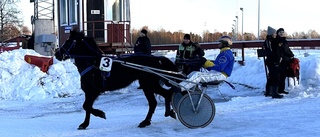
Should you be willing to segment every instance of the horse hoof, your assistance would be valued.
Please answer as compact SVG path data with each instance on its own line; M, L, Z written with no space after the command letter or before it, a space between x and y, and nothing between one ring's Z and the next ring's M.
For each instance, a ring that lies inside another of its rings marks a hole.
M88 125L85 121L84 123L80 124L78 128L78 130L84 130L88 127L89 123Z
M171 112L167 112L165 113L165 117L171 116L169 117L176 119L176 113L172 110L169 111Z
M152 123L148 120L145 120L141 122L138 126L139 128L143 128L150 125Z
M174 119L176 119L176 115L174 111L173 113L170 114L170 117Z
M102 111L97 109L93 109L91 113L92 114L97 117L99 117L105 119L106 119L106 114Z
M86 128L87 127L80 126L79 125L78 130L85 130Z
M106 119L106 116L104 112L101 116L101 118Z

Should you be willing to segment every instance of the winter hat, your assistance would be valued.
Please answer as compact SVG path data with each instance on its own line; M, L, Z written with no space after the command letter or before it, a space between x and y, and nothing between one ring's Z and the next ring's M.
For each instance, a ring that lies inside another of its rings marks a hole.
M147 30L146 29L142 29L141 32L142 33L146 35L147 35Z
M268 25L267 34L267 35L271 35L276 33L276 30L273 28L269 26Z
M232 45L232 41L231 37L227 36L224 36L220 37L221 38L217 41L224 43L222 42L227 42L229 46Z
M277 35L280 31L284 31L284 29L283 28L279 28L276 32Z
M184 37L184 39L186 39L190 40L190 34L185 34Z

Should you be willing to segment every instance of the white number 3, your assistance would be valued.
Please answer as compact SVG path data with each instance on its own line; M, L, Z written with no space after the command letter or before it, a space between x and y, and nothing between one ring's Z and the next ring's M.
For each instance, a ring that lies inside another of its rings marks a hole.
M112 63L112 59L108 57L102 57L100 62L100 66L99 67L101 71L109 71L107 72L111 71Z

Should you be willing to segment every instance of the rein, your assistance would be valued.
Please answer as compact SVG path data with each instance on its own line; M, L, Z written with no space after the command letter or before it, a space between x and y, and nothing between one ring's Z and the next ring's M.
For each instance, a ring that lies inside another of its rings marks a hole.
M73 41L71 45L67 50L63 47L62 48L65 52L66 56L69 56L71 58L96 58L96 56L89 56L77 55L73 55L68 52L71 50L75 45L76 47L76 40L73 40ZM97 55L99 56L97 57L102 57L102 53L100 53L95 50L83 39L82 40L82 41L91 51ZM93 69L91 68L95 68L94 65L92 65L88 67L79 74L82 76L84 75L91 70Z

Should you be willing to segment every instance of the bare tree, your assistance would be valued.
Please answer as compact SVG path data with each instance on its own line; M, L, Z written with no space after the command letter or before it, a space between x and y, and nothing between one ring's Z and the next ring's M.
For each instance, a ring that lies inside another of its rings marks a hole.
M215 41L219 40L220 37L224 35L227 35L219 32L214 32L212 35L212 36L209 42L217 42Z
M292 35L292 39L298 39L299 37L299 33L298 32L294 32Z
M300 32L299 34L299 38L303 39L307 39L308 38L308 34L307 34L304 32Z
M250 33L244 33L244 37L246 41L256 40L257 39L254 34Z
M262 40L265 40L267 36L268 35L267 30L261 30L261 34L260 35Z
M320 37L319 33L318 33L314 30L309 30L308 32L309 38L319 38Z
M3 30L5 29L5 25L9 25L8 24L16 26L21 26L23 22L22 18L19 17L19 16L21 13L22 12L18 9L16 8L19 7L15 4L20 2L20 0L0 0L0 41L3 41L4 39L3 34L4 36L4 31L8 32L7 30Z
M21 29L21 33L25 35L31 35L31 30L26 26L22 26Z
M20 29L14 25L10 24L6 25L5 25L3 29L3 34L2 36L3 40L7 40L15 37L20 35L22 33L18 30Z
M166 30L162 28L158 30L151 30L146 26L142 27L148 29L148 35L152 45L167 44L178 44L182 43L184 34L183 30L176 31L174 32L166 31ZM219 32L215 29L213 33L208 30L204 30L202 34L202 36L198 34L196 34L192 32L188 33L192 36L192 41L197 42L216 42L221 36L226 35L233 37L233 32ZM320 38L320 34L318 33L314 30L309 30L308 33L302 32L298 33L298 32L293 33L292 35L288 34L285 31L285 35L287 36L287 39L299 39L316 38ZM243 37L245 41L257 40L256 34L255 36L254 33L244 33ZM139 36L138 33L139 33L141 29L137 30L138 29L132 29L132 37L134 41ZM261 30L260 40L265 40L267 35L267 30ZM242 35L238 34L238 38Z

